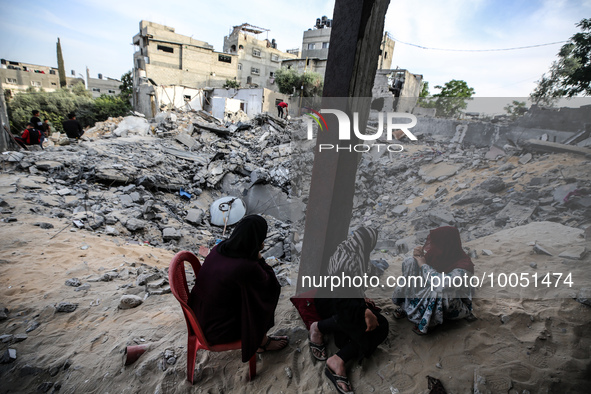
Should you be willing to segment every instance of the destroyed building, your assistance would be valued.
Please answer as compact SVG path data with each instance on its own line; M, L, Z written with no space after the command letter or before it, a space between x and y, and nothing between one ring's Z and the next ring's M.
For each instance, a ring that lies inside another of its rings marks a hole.
M169 109L214 111L219 118L224 118L226 113L240 110L252 117L260 113L274 111L278 100L287 100L287 96L274 92L274 73L280 66L283 59L297 56L278 50L275 41L259 40L254 35L269 30L259 28L246 24L234 27L234 31L224 39L224 52L215 52L212 46L205 42L175 33L174 28L146 21L140 21L140 32L133 39L136 50L134 56L133 87L133 103L135 110L150 118L155 117L160 111ZM245 93L232 89L226 90L223 86L227 80L237 80L245 87L251 88Z
M235 56L214 51L213 46L203 41L197 40L190 37L175 33L175 29L164 25L142 20L139 25L141 31L133 37L134 48L133 89L132 99L134 108L150 117L154 117L157 111L154 96L154 86L184 86L195 89L205 87L222 87L227 79L235 80L237 63Z
M378 70L374 81L374 85L372 89L372 97L375 99L373 109L380 111L405 112L410 113L416 105L423 82L423 76L418 74L411 74L408 70L400 69L394 70Z
M269 30L244 23L238 26L234 26L232 31L229 36L224 37L224 52L232 55L236 55L238 59L237 70L237 79L242 87L261 87L276 90L274 83L275 72L281 67L282 61L289 59L296 59L297 55L279 50L275 39L270 40L266 39L262 40L258 39L258 35Z
M324 16L317 18L314 27L309 29L303 33L302 47L301 56L296 59L282 61L282 66L287 68L294 69L301 73L305 71L310 71L319 73L324 78L328 56L331 32L333 24L332 20ZM378 69L389 69L391 65L395 42L389 33L385 32L381 43L378 64Z

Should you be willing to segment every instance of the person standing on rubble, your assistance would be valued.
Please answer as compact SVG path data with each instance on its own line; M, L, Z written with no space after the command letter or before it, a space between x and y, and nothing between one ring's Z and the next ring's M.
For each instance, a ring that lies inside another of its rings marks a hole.
M288 114L288 104L286 103L282 100L282 101L278 103L277 107L278 111L278 116L279 118L283 118L284 112L285 109L285 118L287 118Z
M63 122L63 128L68 137L69 138L79 139L84 133L81 124L76 120L76 116L73 112L68 115L68 120Z

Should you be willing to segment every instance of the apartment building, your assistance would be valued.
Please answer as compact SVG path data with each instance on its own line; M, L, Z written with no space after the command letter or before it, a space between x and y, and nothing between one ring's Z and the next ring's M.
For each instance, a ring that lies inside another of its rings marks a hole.
M120 80L103 76L103 74L99 73L97 78L92 78L88 68L86 68L86 74L87 88L92 94L93 98L99 97L102 95L115 96L120 94L120 86L122 83Z
M281 62L285 60L298 58L298 50L291 50L284 52L278 49L276 40L258 39L259 35L270 30L244 23L238 26L234 26L230 34L224 37L224 44L223 51L228 54L237 56L237 79L240 83L241 87L259 87L273 90L277 90L274 83L275 72L281 67Z
M4 59L0 59L0 76L4 90L6 96L10 98L16 93L25 91L29 88L43 89L48 92L54 91L60 88L58 69L54 67L38 65L8 60ZM80 77L76 77L76 72L72 69L69 76L66 77L67 85L68 89L78 83L85 83L84 79Z
M209 87L222 87L227 79L235 79L237 67L237 56L214 51L213 46L206 42L176 33L174 28L143 20L140 23L140 32L133 37L133 43L135 47L134 60L134 86L144 83L149 83L157 85L180 85L194 88Z
M303 33L302 47L301 56L296 59L284 61L281 66L295 69L300 73L307 71L319 73L324 77L329 50L330 40L332 31L333 21L325 16L320 17L322 18L317 18L314 27L309 29ZM391 65L395 42L388 32L385 32L380 47L380 55L378 61L378 69L390 69Z

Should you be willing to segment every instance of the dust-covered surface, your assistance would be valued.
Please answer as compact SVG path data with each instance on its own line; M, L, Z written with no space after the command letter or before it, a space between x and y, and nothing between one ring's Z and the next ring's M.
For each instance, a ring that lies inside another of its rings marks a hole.
M209 204L230 191L250 193L255 185L274 196L306 202L305 196L289 196L290 186L279 169L291 169L286 145L291 128L304 126L300 118L287 125L264 120L250 130L234 130L227 138L198 127L188 132L190 120L175 128L170 117L159 122L165 136L96 137L74 146L58 146L25 154L18 160L4 161L0 182L0 244L0 331L3 362L0 366L1 392L126 393L224 392L327 393L336 392L323 373L324 363L312 361L305 327L288 299L296 292L297 253L303 234L289 231L302 225L303 218L284 216L283 206L254 203L271 224L265 252L284 284L273 330L291 336L288 349L258 356L256 379L248 383L248 364L241 364L239 352L198 352L193 388L186 380L186 327L179 304L171 294L167 281L167 267L175 251L210 246L223 230L208 223ZM588 201L591 175L587 158L566 153L538 154L513 149L492 160L484 158L489 149L438 143L426 136L415 143L405 142L403 154L364 155L360 164L352 228L362 224L376 226L381 236L371 259L383 259L390 264L384 275L399 275L403 258L416 245L421 244L431 228L449 224L457 226L475 264L475 274L491 273L522 274L571 273L575 286L542 286L517 293L486 285L477 290L474 306L475 321L449 322L420 337L411 332L412 322L392 319L391 288L377 288L368 292L385 312L390 325L390 335L371 358L349 366L349 375L357 393L427 393L427 375L439 378L449 393L482 392L501 393L586 392L591 374L591 310L589 304L589 242L584 233L591 223ZM134 363L124 367L126 346L147 343L149 349ZM189 146L173 138L184 133L202 146ZM123 295L140 305L121 310ZM178 195L177 184L194 195L188 200ZM551 255L533 251L536 245Z

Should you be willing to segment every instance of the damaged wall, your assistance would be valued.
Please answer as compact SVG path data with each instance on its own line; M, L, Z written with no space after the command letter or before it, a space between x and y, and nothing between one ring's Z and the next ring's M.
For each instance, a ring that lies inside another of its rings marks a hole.
M196 89L183 86L155 86L155 91L160 110L164 107L167 109L190 110L199 110L203 109L205 95L203 89Z
M282 94L268 89L260 88L255 89L214 89L212 97L229 98L239 100L244 103L243 111L251 118L262 113L276 114L276 107L275 100L280 99L287 102L289 106L290 113L293 114L292 109L296 109L297 102L294 102L294 107L292 108L292 103L289 99L288 95Z
M133 37L133 43L135 47L134 60L134 87L147 82L148 77L158 85L181 85L195 88L208 87L221 87L227 79L236 79L237 57L234 55L215 52L212 46L205 42L175 33L174 28L147 21L140 21L140 33Z
M416 105L422 84L423 76L418 74L413 74L406 70L377 70L372 90L372 97L377 98L371 108L377 111L384 111L405 112L410 113Z

